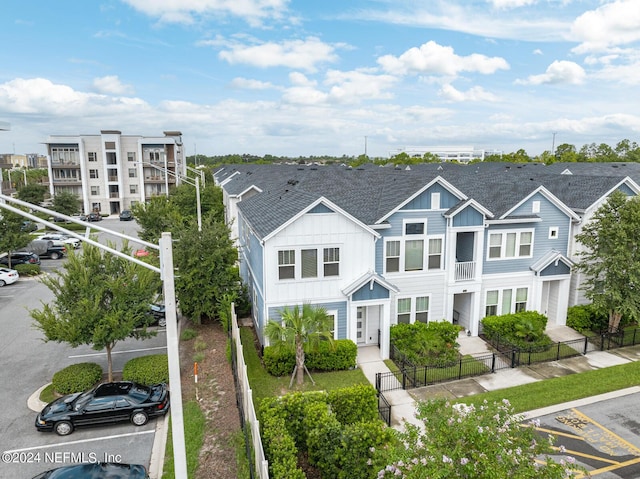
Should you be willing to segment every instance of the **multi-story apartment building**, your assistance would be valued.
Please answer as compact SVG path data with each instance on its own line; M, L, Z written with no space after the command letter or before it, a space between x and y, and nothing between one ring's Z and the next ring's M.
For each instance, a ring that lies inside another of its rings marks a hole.
M115 214L153 196L167 194L171 186L179 184L182 177L186 176L186 164L180 131L165 131L162 137L148 137L133 135L124 135L118 130L102 130L99 135L61 136L55 135L49 136L46 142L51 196L65 190L80 197L85 213L95 211L110 214Z
M237 240L241 275L250 290L255 328L262 342L265 323L279 318L283 307L306 303L323 306L334 319L334 337L351 339L358 345L379 345L381 358L389 357L389 326L404 322L448 321L459 325L475 336L480 333L482 317L526 310L536 310L548 316L550 325L565 325L567 308L578 300L578 284L572 280L577 246L573 237L593 212L615 189L634 196L640 191L638 184L626 175L597 176L561 174L536 164L520 165L492 163L469 165L445 163L412 165L404 168L365 166L357 168L335 165L230 165L216 171L214 178L222 188L226 214Z

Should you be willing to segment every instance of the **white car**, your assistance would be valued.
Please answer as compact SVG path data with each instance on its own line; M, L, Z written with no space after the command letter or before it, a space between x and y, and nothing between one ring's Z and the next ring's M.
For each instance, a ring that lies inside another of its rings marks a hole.
M54 245L61 246L71 247L77 249L81 246L81 242L79 239L63 234L51 233L47 233L49 234L44 234L39 237L40 240L45 240L52 241Z
M0 267L0 287L10 284L14 283L19 280L19 275L16 270Z

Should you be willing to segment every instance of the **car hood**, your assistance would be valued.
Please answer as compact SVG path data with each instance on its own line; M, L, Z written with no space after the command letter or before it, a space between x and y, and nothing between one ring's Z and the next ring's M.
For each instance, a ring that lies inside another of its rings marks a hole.
M41 412L41 417L44 417L54 415L68 411L71 411L73 408L73 402L83 393L75 393L73 394L64 396L55 400L47 405Z

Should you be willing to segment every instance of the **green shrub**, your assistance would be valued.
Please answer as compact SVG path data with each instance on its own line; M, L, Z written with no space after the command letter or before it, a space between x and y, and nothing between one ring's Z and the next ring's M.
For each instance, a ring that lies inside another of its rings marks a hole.
M416 365L432 365L453 362L458 359L458 346L456 339L460 330L459 326L444 322L431 322L427 324L420 322L409 324L402 323L391 326L390 333L392 343L408 361Z
M261 415L261 436L265 454L269 464L269 469L270 477L274 479L304 479L305 475L303 471L297 467L297 457L298 451L294 440L287 428L286 413L285 409L277 406L277 399L268 398L262 402L260 407Z
M499 341L504 344L524 350L531 351L543 349L549 346L552 342L548 336L544 333L547 323L547 317L535 311L525 311L517 313L507 314L499 316L488 316L482 319L483 331L486 337L491 341Z
M21 275L24 276L38 276L41 272L41 266L34 264L19 264L11 267L14 269Z
M306 410L310 417L305 422L308 429L306 448L308 454L309 462L320 469L323 477L337 478L340 471L336 459L336 449L340 443L343 427L335 417L335 415L331 415L328 408L326 404L310 405Z
M190 328L187 328L182 331L181 336L181 340L186 341L193 339L198 335L197 331L194 330Z
M356 366L357 346L353 341L347 339L333 340L333 347L329 341L323 341L319 343L317 349L313 350L307 350L305 353L305 365L309 370L318 371L334 371L351 369ZM263 357L265 368L272 376L282 376L292 374L295 366L295 354L292 350L280 347L268 346L264 348Z
M102 379L103 372L101 366L95 363L77 363L69 366L57 372L53 375L52 382L55 391L61 394L69 394L84 391L91 388Z
M131 381L146 385L150 385L158 383L169 383L168 358L166 354L158 354L156 355L149 355L131 359L124 366L122 375L124 381Z
M263 361L266 371L273 376L279 377L287 375L292 373L295 366L295 355L293 351L285 348L278 348L271 346L264 347L263 356Z
M568 308L566 325L581 333L593 330L592 329L592 308L588 305L577 305Z
M336 443L333 457L338 470L337 479L368 479L377 476L377 472L383 468L385 464L378 464L374 462L376 450L385 447L393 441L393 431L379 420L368 422L361 422L349 425L343 428L340 440Z
M328 402L337 419L341 424L346 425L366 421L375 421L378 417L378 400L375 388L369 384L361 384L345 388L333 390L328 393Z

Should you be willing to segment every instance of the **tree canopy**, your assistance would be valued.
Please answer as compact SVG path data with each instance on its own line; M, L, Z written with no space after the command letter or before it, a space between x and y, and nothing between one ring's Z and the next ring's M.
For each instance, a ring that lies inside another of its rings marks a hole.
M609 332L616 332L622 319L635 320L640 319L640 294L635 292L635 288L640 288L640 246L637 241L640 236L640 197L629 198L623 193L617 190L611 194L608 200L597 210L592 218L575 238L586 248L578 253L580 260L576 268L585 274L583 285L586 297L591 300L597 312L609 315Z
M72 215L77 214L80 208L81 203L79 197L72 193L67 191L61 191L53 197L51 209L57 212L67 215Z
M54 293L54 299L49 303L43 303L42 309L30 311L35 327L44 333L45 341L65 342L72 346L89 345L98 350L106 349L109 381L113 380L112 351L118 342L131 337L141 339L153 335L144 327L149 306L160 287L160 278L155 272L86 243L81 254L71 251L62 271L55 275L45 277L41 280ZM129 254L126 244L122 251Z
M16 195L18 199L34 204L38 205L44 201L45 197L48 193L48 189L45 185L34 183L28 183L28 184L18 189Z
M0 253L8 253L26 246L32 239L29 233L22 231L22 226L25 219L23 216L13 212L5 210L0 210ZM11 263L9 263L8 267L12 267Z

